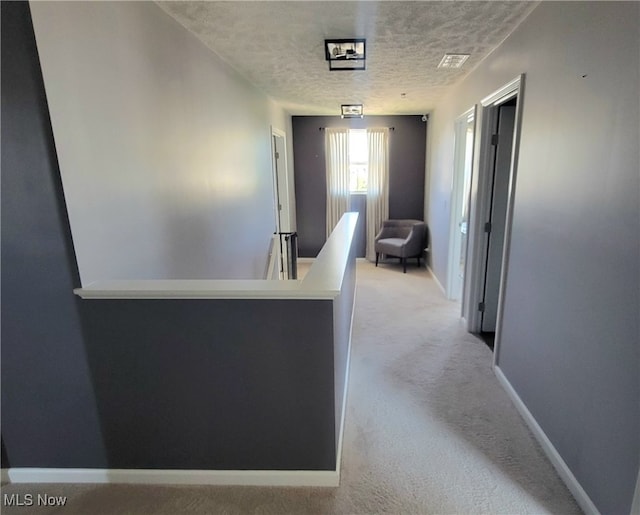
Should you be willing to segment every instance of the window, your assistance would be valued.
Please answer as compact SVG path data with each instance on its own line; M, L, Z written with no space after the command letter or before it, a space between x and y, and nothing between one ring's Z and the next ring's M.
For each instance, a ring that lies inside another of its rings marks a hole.
M368 160L367 131L364 129L351 129L349 132L349 158L350 190L351 193L366 193L368 180Z

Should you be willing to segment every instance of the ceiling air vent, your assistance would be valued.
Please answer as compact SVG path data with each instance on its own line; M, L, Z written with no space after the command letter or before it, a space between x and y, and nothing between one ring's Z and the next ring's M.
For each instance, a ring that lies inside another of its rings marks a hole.
M445 54L444 56L438 65L438 68L460 68L469 57L469 54Z

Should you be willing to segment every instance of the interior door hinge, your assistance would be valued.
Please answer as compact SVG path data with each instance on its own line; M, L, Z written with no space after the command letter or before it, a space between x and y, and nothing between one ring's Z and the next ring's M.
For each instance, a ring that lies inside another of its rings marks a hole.
M478 311L483 312L485 311L485 304L484 302L480 302L478 305Z
M280 155L279 156L279 152L275 152L275 158L278 159L279 159Z
M490 233L492 228L492 226L491 222L486 222L484 227L484 231L487 233Z
M493 146L497 146L498 144L499 139L499 135L497 134L493 134L491 138L491 145Z

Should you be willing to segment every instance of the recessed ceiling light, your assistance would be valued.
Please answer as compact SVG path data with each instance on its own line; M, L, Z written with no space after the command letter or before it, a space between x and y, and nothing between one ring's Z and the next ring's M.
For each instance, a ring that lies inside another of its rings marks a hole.
M444 56L438 65L438 68L460 68L469 57L469 54L445 54Z

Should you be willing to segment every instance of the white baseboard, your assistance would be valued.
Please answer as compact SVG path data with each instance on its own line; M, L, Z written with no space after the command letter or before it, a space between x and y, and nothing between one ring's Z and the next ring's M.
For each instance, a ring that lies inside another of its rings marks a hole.
M166 470L144 469L90 469L68 468L18 468L2 469L2 482L21 483L118 483L141 484L164 484L261 486L324 487L339 487L350 370L352 337L356 298L356 291L354 295L350 324L342 408L338 444L336 452L336 470L324 471L280 471L276 470L260 471L228 470Z
M446 290L445 289L438 279L436 275L433 271L429 265L427 265L427 269L430 273L434 281L444 295L447 296Z
M10 483L111 483L212 485L225 486L229 485L250 486L297 486L337 487L339 483L339 473L335 471L285 471L271 470L265 471L223 470L163 470L141 469L67 469L45 468L10 468L8 474Z
M558 452L526 406L504 374L498 366L494 366L494 371L497 378L511 399L519 413L524 419L530 429L561 478L575 498L580 507L586 515L599 515L600 513Z
M336 470L326 471L282 471L274 470L262 471L226 470L222 471L212 470L165 470L143 469L90 469L44 468L18 468L2 469L2 483L107 483L152 484L214 485L221 486L280 486L303 487L335 487L339 486L350 371L352 335L355 311L356 291L354 295L351 317L345 375L345 382L338 444L336 454Z
M640 515L640 468L638 472L637 480L634 497L632 503L631 511L631 515Z
M9 483L10 481L8 471L9 470L5 468L1 468L3 469L0 469L0 483L2 484Z

